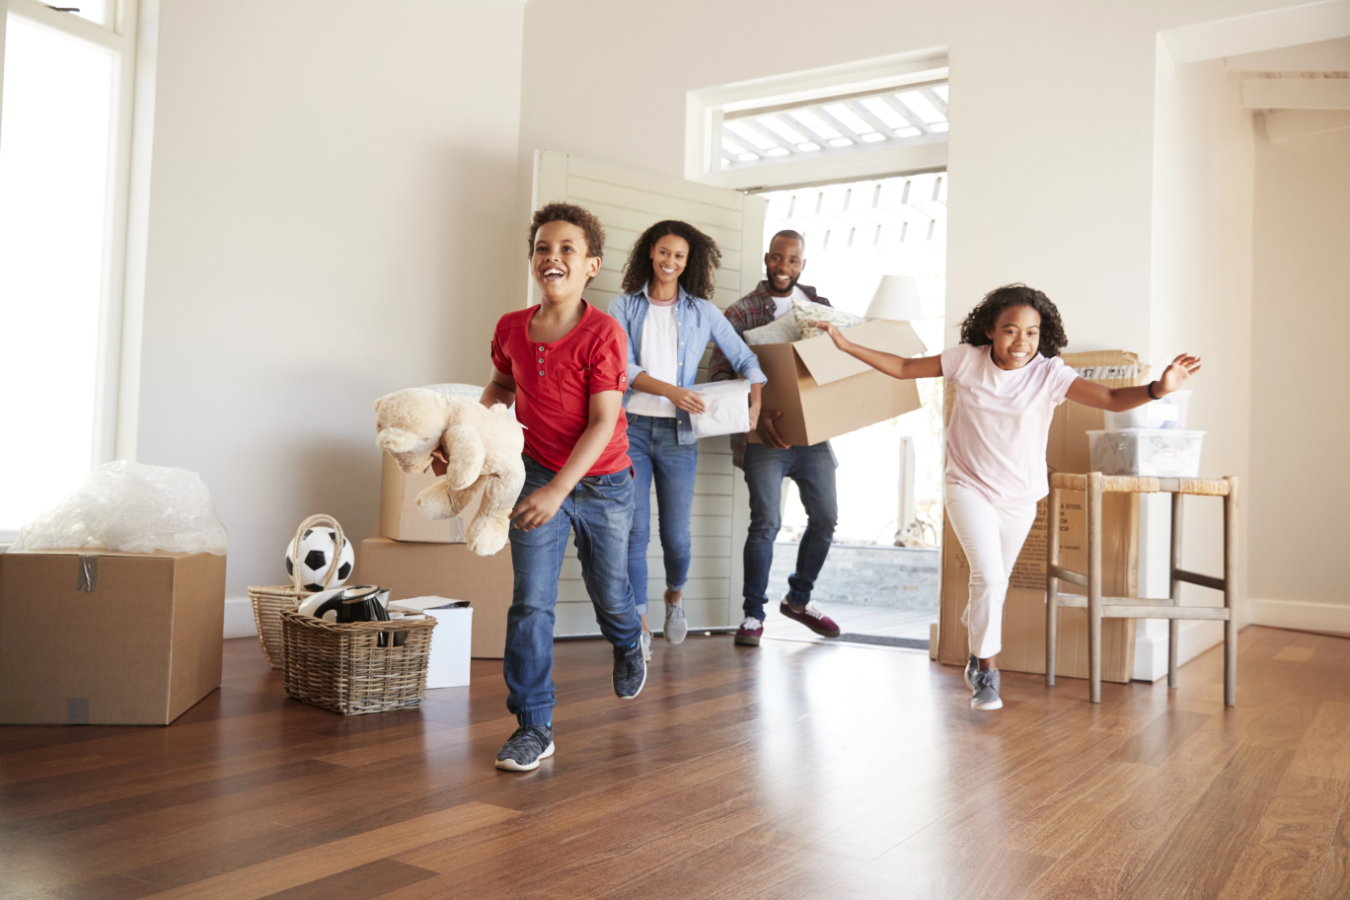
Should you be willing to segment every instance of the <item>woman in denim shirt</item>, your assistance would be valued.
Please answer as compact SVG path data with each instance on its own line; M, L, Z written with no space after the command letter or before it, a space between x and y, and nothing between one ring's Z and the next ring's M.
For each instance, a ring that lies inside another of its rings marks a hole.
M624 399L628 422L629 455L636 473L634 518L629 543L628 577L637 610L642 615L644 656L650 658L651 633L647 625L647 549L650 538L650 484L655 480L666 579L664 636L669 644L680 644L688 631L681 599L691 560L690 522L697 462L697 440L693 434L690 414L705 411L702 396L690 389L710 338L742 377L750 381L750 431L755 428L760 406L761 386L766 380L756 358L719 309L704 297L711 296L720 253L714 240L685 222L667 220L649 227L634 245L624 270L623 293L612 301L608 311L624 328L628 337L628 391Z

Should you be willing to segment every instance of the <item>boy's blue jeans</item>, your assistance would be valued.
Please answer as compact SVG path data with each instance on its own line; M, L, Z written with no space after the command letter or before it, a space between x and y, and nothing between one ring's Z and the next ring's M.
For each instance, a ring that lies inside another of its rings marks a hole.
M503 668L509 692L507 704L521 725L547 724L551 721L556 692L551 678L553 634L558 587L569 532L574 531L583 578L603 635L613 646L632 647L640 636L640 620L631 600L626 569L628 541L632 523L634 487L628 469L618 473L583 478L571 492L553 518L535 530L523 531L513 526L509 531L514 578L512 605L509 611ZM526 476L521 499L551 481L556 473L524 456Z
M789 477L795 482L808 518L808 524L799 545L795 572L789 578L788 601L795 607L809 603L811 590L828 554L838 516L834 456L827 442L809 446L795 446L780 450L754 443L746 444L744 460L744 474L749 492L751 518L744 551L744 613L763 622L765 616L766 590L773 559L774 542L781 525L781 495L783 480Z
M628 547L628 576L638 614L646 614L648 574L647 554L651 533L651 484L655 479L658 510L659 534L663 552L666 584L668 589L681 590L685 586L691 561L690 524L698 456L697 444L679 444L676 419L629 414L628 419L629 454L635 474L634 519Z

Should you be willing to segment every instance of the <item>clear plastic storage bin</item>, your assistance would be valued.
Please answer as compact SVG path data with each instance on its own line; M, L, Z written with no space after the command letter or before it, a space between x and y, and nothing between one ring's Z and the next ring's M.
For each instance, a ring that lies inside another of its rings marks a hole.
M1182 430L1186 428L1188 405L1192 393L1190 389L1176 391L1161 398L1125 412L1105 412L1105 426L1107 431L1119 431L1129 429Z
M1160 429L1114 430L1088 431L1091 469L1107 475L1140 475L1158 477L1198 477L1202 442L1205 431L1187 431Z

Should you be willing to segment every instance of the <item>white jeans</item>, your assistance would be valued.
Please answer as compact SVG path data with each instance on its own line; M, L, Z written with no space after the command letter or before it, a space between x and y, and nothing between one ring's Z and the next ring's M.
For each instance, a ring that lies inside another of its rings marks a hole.
M945 512L970 564L969 600L961 619L968 629L970 653L982 659L994 656L1001 650L1002 614L1011 572L1037 513L1037 502L1008 506L995 506L975 491L952 483L945 483Z

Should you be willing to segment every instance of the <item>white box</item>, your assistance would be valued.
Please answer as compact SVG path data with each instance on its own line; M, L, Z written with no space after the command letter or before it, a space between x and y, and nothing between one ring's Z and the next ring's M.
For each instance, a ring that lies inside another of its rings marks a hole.
M1198 477L1202 442L1205 431L1184 431L1157 429L1088 431L1091 470L1108 475L1132 475L1191 478Z
M1185 430L1187 421L1188 405L1192 391L1188 389L1173 392L1159 399L1127 411L1118 413L1108 411L1104 412L1105 429L1109 431L1119 431L1132 429Z
M467 605L450 606L462 602L440 597L419 597L407 600L394 601L389 604L389 611L425 615L436 619L437 623L433 632L427 676L427 689L468 686L470 682L470 656L472 637L472 608Z

